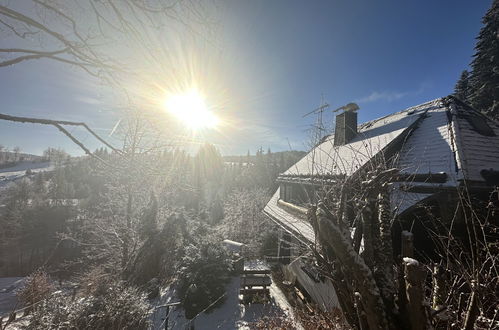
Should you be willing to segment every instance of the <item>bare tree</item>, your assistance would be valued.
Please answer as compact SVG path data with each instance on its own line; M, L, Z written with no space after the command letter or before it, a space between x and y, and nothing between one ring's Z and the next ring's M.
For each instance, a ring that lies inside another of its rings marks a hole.
M146 1L138 0L111 1L77 0L32 0L24 3L6 1L0 4L0 33L2 40L0 47L0 68L35 60L45 59L80 68L91 76L98 79L120 95L118 98L124 107L125 121L139 121L142 126L141 148L132 148L128 150L145 150L159 147L159 140L165 141L164 133L165 127L164 122L159 129L157 122L161 120L161 114L153 113L155 121L144 115L138 120L138 113L143 112L148 105L134 89L137 83L146 89L157 83L150 76L157 76L158 70L168 71L173 65L167 59L172 57L168 48L158 38L183 31L202 37L211 24L209 18L207 7L196 1L158 0ZM61 120L20 117L0 113L0 120L51 125L55 127L81 148L87 154L95 157L87 147L64 127L68 125L81 126L102 143L117 153L122 153L98 135L83 122L72 122Z
M13 150L14 154L14 161L17 161L15 162L19 161L19 155L21 150L19 146L16 146L16 148L15 146Z
M0 68L31 60L46 59L76 66L93 76L116 82L117 75L121 73L131 73L135 68L124 61L125 56L119 56L121 52L130 52L130 46L135 52L138 48L145 54L154 57L154 52L157 48L154 44L155 39L150 32L158 33L172 23L193 29L192 18L200 21L204 20L202 8L191 1L155 0L151 1L133 0L113 1L109 0L99 1L88 0L84 1L34 0L27 3L7 2L0 6L0 24L5 44L24 45L20 47L0 47L0 53L5 58L0 63Z

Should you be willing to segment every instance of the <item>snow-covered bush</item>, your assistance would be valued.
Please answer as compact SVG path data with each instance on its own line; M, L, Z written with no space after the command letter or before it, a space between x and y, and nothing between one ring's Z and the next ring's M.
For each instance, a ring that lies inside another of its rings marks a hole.
M92 295L74 299L69 295L59 292L55 294L49 299L42 302L33 314L26 326L27 330L50 329L142 329L147 329L149 325L148 320L148 305L143 294L133 288L124 286L123 284L116 282L111 284L104 292L100 291L98 295Z
M228 255L219 242L214 240L204 240L196 245L189 245L185 250L185 255L182 261L182 265L179 277L179 291L183 304L187 318L190 319L219 299L225 292L225 284L227 283L230 270L230 264ZM224 301L221 298L219 302Z
M270 197L265 189L257 188L252 189L241 189L233 191L225 200L224 209L224 218L218 225L217 229L224 239L229 239L246 244L246 250L250 255L255 256L259 254L267 233L272 232L272 224L262 211L267 202Z
M25 314L29 313L31 310L36 309L38 304L45 299L49 297L52 292L54 288L49 277L45 271L41 270L38 270L26 278L25 284L17 293L18 298L25 308Z

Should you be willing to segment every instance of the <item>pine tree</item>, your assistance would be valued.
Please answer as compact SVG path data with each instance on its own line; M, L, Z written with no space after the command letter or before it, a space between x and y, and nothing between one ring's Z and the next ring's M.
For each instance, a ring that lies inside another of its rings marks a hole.
M455 86L454 91L454 96L463 101L467 101L468 98L470 93L469 78L469 73L467 70L463 70L459 79Z
M482 21L484 25L480 31L475 48L476 52L473 60L471 64L472 70L470 81L472 89L469 99L475 108L495 118L499 118L499 0L494 0L492 6L485 15Z
M140 226L139 230L141 238L145 240L150 237L156 232L157 228L157 221L158 205L157 200L155 194L151 190L151 194L149 204L146 209L144 209L141 219Z

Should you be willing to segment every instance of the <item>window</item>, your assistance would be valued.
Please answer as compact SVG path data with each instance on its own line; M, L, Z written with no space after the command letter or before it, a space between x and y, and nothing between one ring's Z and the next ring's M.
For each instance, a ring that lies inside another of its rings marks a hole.
M320 187L313 185L296 183L282 182L280 185L280 199L287 202L301 206L303 206L307 204L314 203L318 200L318 196L323 189Z

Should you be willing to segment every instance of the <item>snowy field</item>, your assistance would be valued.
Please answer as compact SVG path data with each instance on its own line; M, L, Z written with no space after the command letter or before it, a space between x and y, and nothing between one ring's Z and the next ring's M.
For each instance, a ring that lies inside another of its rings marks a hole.
M46 171L50 171L54 169L54 166L49 162L21 162L13 167L6 168L0 169L0 191L5 188L13 181L21 178L26 175L26 170L30 169L34 173L42 172Z
M24 281L24 277L7 277L5 278L0 278L0 317L9 314L16 306L17 300L16 296L15 291L23 285Z
M185 319L183 309L179 307L171 307L169 325L169 329L189 329L192 324L196 330L209 329L219 329L223 330L242 329L249 329L249 324L257 321L266 316L274 316L285 315L289 318L294 319L291 307L287 301L283 292L273 283L270 287L270 301L265 304L242 304L239 299L240 277L233 277L226 287L227 291L225 299L222 305L208 312L201 313L191 321ZM153 329L165 329L164 319L166 311L165 308L158 308L152 316L153 325ZM156 305L159 305L176 302L175 294L175 290L169 290L161 296ZM298 324L296 329L302 329Z

